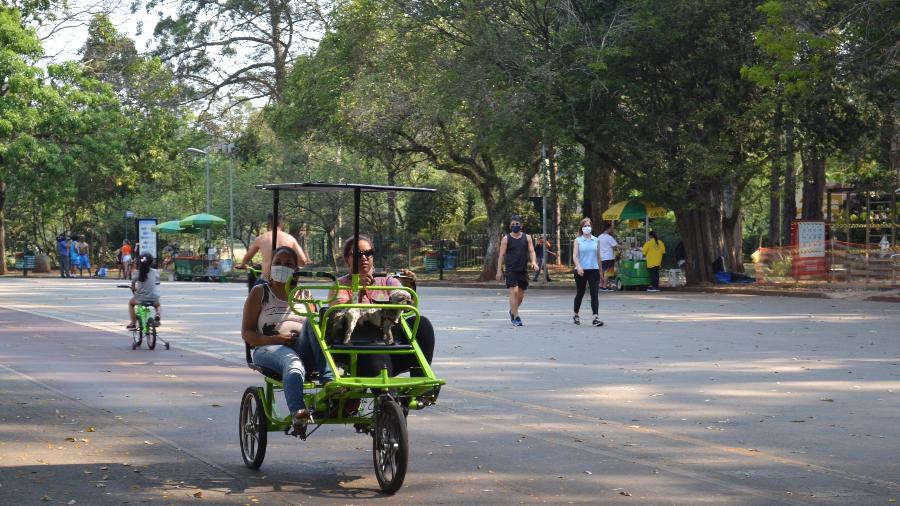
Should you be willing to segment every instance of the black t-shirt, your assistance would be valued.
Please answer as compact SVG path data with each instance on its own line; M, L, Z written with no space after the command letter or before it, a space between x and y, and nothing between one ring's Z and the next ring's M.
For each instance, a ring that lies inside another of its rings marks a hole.
M523 272L527 270L527 265L529 260L528 237L524 232L518 239L514 238L511 234L507 234L507 246L505 258L505 266L507 271L514 272Z

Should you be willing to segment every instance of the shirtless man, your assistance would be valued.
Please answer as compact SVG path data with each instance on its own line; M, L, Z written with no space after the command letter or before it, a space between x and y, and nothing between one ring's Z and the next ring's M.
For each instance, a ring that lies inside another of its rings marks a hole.
M261 279L269 280L272 260L272 226L273 218L272 213L268 213L267 218L267 232L257 237L248 249L241 262L236 268L243 270L256 254L259 251L263 257ZM310 262L308 258L294 237L283 231L283 215L279 214L278 218L277 233L277 247L288 247L296 252L298 259L298 268Z

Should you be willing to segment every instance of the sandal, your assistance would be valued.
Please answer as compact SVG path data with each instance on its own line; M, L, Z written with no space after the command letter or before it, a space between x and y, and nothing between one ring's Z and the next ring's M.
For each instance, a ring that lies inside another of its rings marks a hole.
M310 411L304 408L294 414L292 421L292 425L294 429L299 430L303 429L309 423L313 421L312 415Z
M576 325L580 325L581 323L579 315L574 315L573 318L573 323Z

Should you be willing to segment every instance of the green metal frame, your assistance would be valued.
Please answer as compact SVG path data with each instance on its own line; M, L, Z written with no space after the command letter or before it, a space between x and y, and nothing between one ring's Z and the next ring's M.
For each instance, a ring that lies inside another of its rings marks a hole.
M336 378L323 388L312 382L304 382L304 399L307 406L314 406L317 413L334 412L334 416L317 416L314 424L357 424L368 427L375 423L371 413L355 416L346 416L344 407L347 402L356 399L373 399L382 393L390 391L397 399L404 399L409 409L420 409L434 402L445 382L435 376L415 338L421 317L418 307L418 294L409 287L387 286L366 286L366 291L387 291L400 290L408 292L412 299L412 305L381 303L366 304L352 303L330 305L321 317L317 308L334 302L336 298L322 299L300 297L305 291L328 290L333 293L349 289L353 295L360 293L359 275L352 275L352 285L328 284L299 284L288 291L291 311L314 322L313 331ZM362 349L351 346L329 346L325 338L329 317L333 312L350 308L402 309L400 323L411 349L393 349L389 346ZM376 377L357 377L359 356L368 354L414 354L424 377L389 377L385 369ZM284 431L291 426L291 416L281 416L276 409L276 392L283 390L283 382L266 377L264 387L258 387L269 431ZM349 370L341 374L334 355L349 355ZM409 316L416 316L411 328L406 320Z
M373 413L353 417L344 415L344 405L350 399L373 399L386 392L404 402L409 409L420 409L435 402L444 381L435 377L415 338L421 317L418 307L418 297L415 291L407 287L379 286L365 286L365 290L404 290L411 294L413 304L409 306L385 303L365 304L331 304L321 318L317 308L336 302L334 295L328 299L296 298L306 290L328 290L336 295L340 290L350 290L352 301L360 292L359 262L360 255L357 239L353 244L351 286L340 285L336 280L333 284L317 284L299 285L289 290L288 297L291 309L295 314L306 317L314 323L313 331L336 378L321 388L310 382L304 383L304 398L306 406L313 406L316 412L329 414L333 408L335 416L318 416L314 424L360 424L367 428L374 424ZM328 317L335 311L354 307L367 308L402 309L401 327L405 333L411 349L405 347L393 348L389 346L369 348L355 348L351 346L329 346L325 339ZM352 191L354 205L353 238L359 238L360 199L363 192L411 191L433 193L434 189L370 185L317 183L286 183L255 186L259 189L272 191L273 199L272 216L278 216L280 191L323 192ZM356 377L359 354L414 354L424 377L389 377L385 369L376 377ZM279 416L275 408L275 391L284 389L282 382L266 377L266 386L258 389L270 431L285 430L291 425L291 418ZM341 375L333 355L349 355L349 370ZM272 234L272 251L277 250L277 234ZM415 315L413 327L409 327L405 317Z

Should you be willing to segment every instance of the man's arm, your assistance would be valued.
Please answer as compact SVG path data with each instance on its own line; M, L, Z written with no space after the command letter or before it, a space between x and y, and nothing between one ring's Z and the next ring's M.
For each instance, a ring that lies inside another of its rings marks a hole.
M298 259L298 267L308 264L309 260L304 251L297 241L293 240L292 248L297 255Z
M245 254L242 260L240 265L237 267L241 268L245 267L252 259L259 250L259 245L260 237L257 237L253 242L250 247Z
M535 250L531 236L526 235L528 247L529 247L529 253L531 261L533 268L536 272L540 269L536 258L536 254Z

